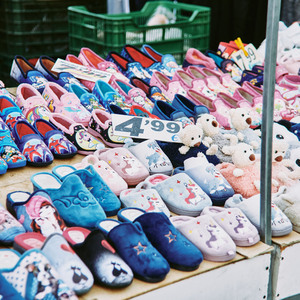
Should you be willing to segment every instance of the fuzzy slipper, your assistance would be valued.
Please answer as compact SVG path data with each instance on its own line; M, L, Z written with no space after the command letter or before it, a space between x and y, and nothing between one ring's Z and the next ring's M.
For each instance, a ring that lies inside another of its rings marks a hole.
M172 268L184 271L192 271L198 268L203 259L202 254L197 247L193 244L176 229L165 214L154 212L147 212L141 209L135 208L124 208L118 212L118 218L120 221L138 223L141 225L144 232L151 243L167 260Z
M99 222L99 229L104 233L115 248L118 253L131 268L136 278L148 282L158 282L163 281L170 269L169 263L167 261L150 242L143 231L141 226L138 222L134 223L129 222L123 223L119 221L111 219L107 219Z
M59 278L61 279L78 295L86 293L92 288L94 281L93 276L89 269L71 248L65 238L61 234L57 233L51 234L48 238L43 241L42 237L34 236L33 233L25 233L17 237L14 244L15 249L22 249L23 246L30 249L37 248L38 244L42 244L39 248L59 274Z
M109 244L100 230L89 231L83 228L77 227L72 227L65 230L63 234L73 249L90 269L94 276L96 282L102 285L113 288L121 288L130 285L133 279L133 274L130 268L116 252L114 248Z
M34 249L24 252L21 256L17 251L10 249L0 249L0 266L1 264L0 272L13 287L26 299L62 299L63 296L68 297L67 299L75 300L77 297L74 292L67 286L65 282L60 279L57 272L40 249Z

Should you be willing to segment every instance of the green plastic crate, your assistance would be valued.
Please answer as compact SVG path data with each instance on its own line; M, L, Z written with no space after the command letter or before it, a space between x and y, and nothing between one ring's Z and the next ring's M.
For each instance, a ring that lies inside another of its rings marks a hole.
M173 54L179 63L182 63L186 52L190 48L195 48L201 51L205 51L209 47L210 21L210 8L201 6L178 3L163 1L152 1L146 3L141 11L113 15L92 13L85 6L70 6L68 10L69 34L69 42L70 52L77 54L82 47L88 47L104 58L111 51L115 51L120 52L124 45L128 44L140 47L144 44L150 45L156 50L164 54L168 53ZM175 22L171 24L157 25L151 27L146 25L147 21L152 16L159 5L171 10L176 16Z
M43 54L55 57L66 55L68 52L68 11L67 9L69 5L88 5L89 8L96 8L98 12L106 12L106 1L100 0L70 0L66 1L56 0L0 0L0 29L1 41L0 54L23 55L29 58L38 57Z

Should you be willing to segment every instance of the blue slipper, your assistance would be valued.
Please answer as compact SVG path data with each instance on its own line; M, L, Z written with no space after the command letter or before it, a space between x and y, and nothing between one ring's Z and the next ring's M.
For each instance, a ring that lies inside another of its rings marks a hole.
M29 192L15 191L7 194L6 201L6 205L11 214L15 216L18 221L23 225L27 232L35 232L40 233L44 236L48 236L53 233L62 233L66 226L62 218L59 214L57 210L54 206L51 199L46 191L39 190L31 194Z
M172 268L184 271L192 271L198 268L203 259L201 251L177 230L172 224L169 219L164 213L152 212L147 212L138 208L124 208L118 212L118 219L123 222L131 222L135 223L138 222L142 227L144 232L151 243L167 260Z
M95 198L85 186L79 177L75 174L71 174L61 181L53 174L46 172L41 172L32 175L30 179L34 186L34 190L41 189L48 193L60 215L68 226L79 226L94 229L98 223L98 222L106 218L105 212Z
M6 300L25 300L17 290L6 280L4 276L0 273L0 293L1 299Z
M61 299L65 296L73 300L77 299L75 293L60 279L58 274L54 267L50 263L41 250L37 249L28 250L21 255L16 251L11 249L0 249L0 272L6 279L16 290L20 295L26 299Z
M72 227L65 230L63 234L66 239L77 254L88 267L93 274L96 282L102 285L112 288L121 288L130 285L133 279L133 274L131 269L117 253L113 247L107 241L102 231L98 230L89 231L83 228L77 227ZM78 236L83 237L78 240Z
M85 169L80 169L76 170L73 166L65 165L59 165L54 167L52 171L57 177L63 181L69 174L73 174L77 175L95 198L99 203L103 209L107 216L111 216L116 215L121 206L121 202L118 198L111 190L99 174L97 173L92 165L88 165Z
M184 96L180 94L175 94L175 96L172 102L172 106L176 109L183 112L187 117L193 119L195 123L196 122L198 118L199 115L207 113L208 114L210 113L208 108L206 106L202 105L197 105Z
M167 261L151 244L143 231L141 226L138 222L134 223L129 222L125 223L111 219L102 220L98 225L100 230L104 233L115 248L118 253L130 267L134 273L135 277L146 282L158 282L163 281L170 269L170 267Z
M192 157L184 161L184 167L179 167L175 168L173 174L175 174L183 172L190 176L203 190L207 195L211 198L213 205L220 206L224 205L226 200L234 195L234 190L228 182L223 176L215 167L213 164L209 163L207 159L204 155L201 155L196 157ZM201 170L201 172L198 171Z
M15 237L20 234L25 233L25 229L20 222L17 221L11 213L7 210L0 204L0 217L1 221L0 234L0 244L8 245L13 243Z

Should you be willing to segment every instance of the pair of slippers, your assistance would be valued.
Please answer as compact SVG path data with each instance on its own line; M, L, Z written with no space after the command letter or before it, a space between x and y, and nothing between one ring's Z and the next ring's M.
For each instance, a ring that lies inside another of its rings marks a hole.
M202 253L172 225L169 219L164 213L158 212L147 212L138 208L123 208L118 213L118 220L108 219L104 220L99 223L99 228L107 237L119 254L130 267L134 273L135 277L148 282L158 282L163 280L168 273L171 267L184 271L191 271L198 268L203 259Z

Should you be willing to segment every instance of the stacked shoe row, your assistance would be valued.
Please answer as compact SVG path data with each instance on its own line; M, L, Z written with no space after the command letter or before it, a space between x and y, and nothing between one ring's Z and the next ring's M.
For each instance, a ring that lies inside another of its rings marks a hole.
M178 67L171 55L164 56L145 44L141 50L126 44L121 54L111 52L105 60L89 49L83 48L78 57L69 55L67 60L111 73L110 82L77 80L68 74L50 72L55 61L42 56L34 67L25 58L17 56L13 62L12 73L19 82L16 99L7 93L0 96L3 123L19 147L20 154L31 153L27 146L20 147L22 138L40 137L53 155L47 139L54 132L61 135L76 151L67 153L60 151L61 157L70 157L78 153L86 155L79 164L71 165L60 164L48 172L37 172L30 178L35 192L19 191L8 193L6 201L7 210L1 206L2 215L8 220L0 232L0 243L13 246L15 250L7 249L0 250L0 258L10 258L1 270L1 282L9 282L25 298L32 296L45 297L46 293L59 297L63 295L73 298L89 291L94 283L110 287L124 287L130 285L134 277L151 283L164 280L171 268L186 271L196 270L204 259L219 262L234 259L237 246L251 246L259 242L260 222L259 152L260 148L259 127L261 115L258 98L262 99L262 88L245 81L240 86L228 73L220 72L220 63L194 49L188 51L182 68ZM279 164L278 151L284 159L287 151L289 163L298 160L297 113L284 99L286 112L279 109L276 136L278 143L274 152L274 170L281 175L274 178L272 212L272 236L283 236L298 228L298 220L290 220L279 207L288 212L287 202L300 177L294 165L291 170ZM182 123L181 143L170 143L153 140L134 140L113 135L111 119L113 113L134 115ZM39 276L33 276L45 271L50 279L42 293L38 295ZM38 161L23 154L26 161L36 166L48 165L50 161ZM25 288L15 274L20 272L32 282ZM56 150L62 145L62 140L57 139ZM26 74L24 64L30 70Z

